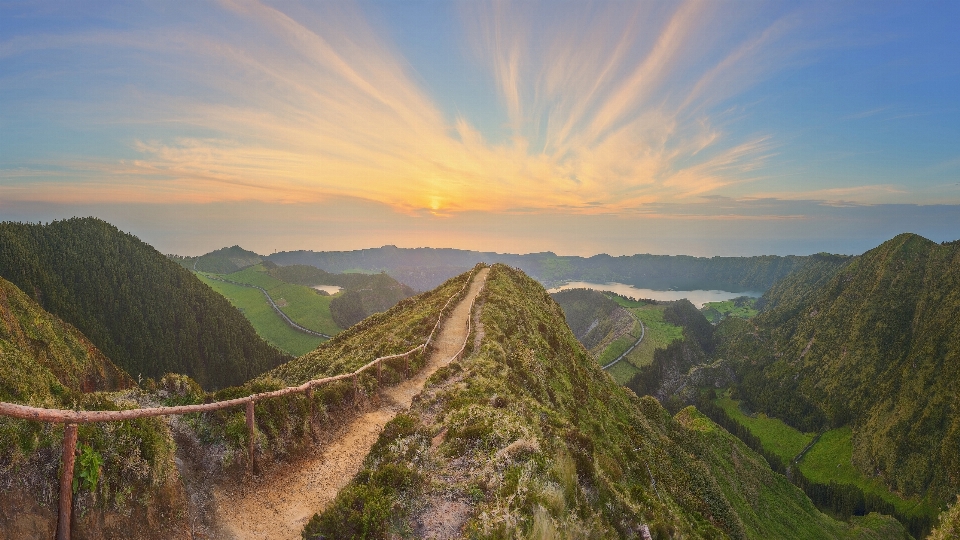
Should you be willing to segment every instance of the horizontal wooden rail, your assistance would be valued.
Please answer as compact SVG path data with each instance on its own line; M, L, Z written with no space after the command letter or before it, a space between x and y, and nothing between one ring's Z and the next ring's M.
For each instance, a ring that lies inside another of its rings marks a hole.
M204 404L131 409L116 411L81 411L32 407L12 403L0 402L0 416L5 416L23 419L53 423L85 423L132 420L138 418L197 413L219 410L291 394L302 393L317 386L356 377L384 361L407 357L412 354L427 348L443 319L445 312L452 301L458 298L472 281L475 271L459 291L450 297L442 309L433 329L424 343L406 352L377 358L352 372L308 381L298 386L293 386L273 391L259 393L239 398Z

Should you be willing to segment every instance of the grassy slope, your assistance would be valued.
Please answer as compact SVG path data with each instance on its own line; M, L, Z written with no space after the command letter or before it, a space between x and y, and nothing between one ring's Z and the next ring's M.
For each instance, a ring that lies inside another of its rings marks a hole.
M648 304L627 299L617 296L611 297L620 305L630 310L644 324L646 329L643 341L630 354L609 370L614 379L623 384L639 371L639 368L653 362L654 351L659 348L665 348L669 343L682 338L682 328L666 322L663 317L663 312L666 306ZM633 343L640 334L640 329L638 324L631 333L634 337L623 337L616 341L607 348L601 356L599 362L603 365L613 360Z
M729 317L736 317L744 319L749 319L757 315L759 311L755 309L756 299L752 298L744 302L745 301L741 301L739 307L736 300L729 300L717 302L708 302L703 305L701 310L710 322L715 324L724 318Z
M211 279L202 274L197 274L201 280L229 300L231 304L238 308L251 323L259 335L270 344L285 352L294 356L300 356L314 349L324 341L322 338L310 335L292 328L275 313L259 290Z
M44 310L12 283L0 278L0 368L0 400L33 404L37 406L60 406L80 393L101 390L113 390L132 386L133 382L125 372L118 368L75 328Z
M743 413L738 402L730 398L727 393L718 398L715 402L725 410L730 417L742 424L761 440L764 449L779 456L784 463L789 463L814 439L814 434L801 432L787 425L778 419L769 417L761 413L751 417Z
M890 491L876 479L867 478L854 467L852 461L852 429L847 427L826 431L799 463L800 470L810 481L826 484L832 482L855 485L866 494L873 494L892 504L905 515L936 515L939 511L938 503L931 501L922 501L917 497L906 499ZM790 463L806 446L813 439L814 434L801 432L777 419L758 413L755 417L747 416L740 408L739 402L724 394L715 401L728 415L748 428L751 433L759 438L765 449L778 455L784 463Z
M709 463L724 494L738 512L749 538L767 538L814 539L851 537L874 538L906 538L906 532L892 519L874 514L854 519L848 524L836 521L819 512L808 498L784 477L771 471L762 457L753 452L740 441L712 422L691 406L676 414L679 422L700 435L701 449L700 456Z
M615 383L579 345L563 321L563 313L536 282L511 268L496 264L491 271L480 304L483 331L479 347L464 359L437 371L409 412L388 423L360 473L325 512L307 524L307 537L374 538L423 536L420 520L451 501L465 507L465 535L471 538L633 538L641 522L650 525L656 537L767 538L781 536L786 526L812 538L880 537L903 538L901 527L891 519L874 516L852 527L817 512L801 492L772 473L758 456L705 419L687 422L694 412L675 420L652 398L640 398ZM751 509L758 492L767 503L760 512ZM650 484L650 474L656 476L656 490Z
M310 353L278 367L264 375L262 379L280 380L288 384L299 384L308 380L352 371L377 357L405 352L424 342L437 321L441 309L451 296L461 289L470 274L463 274L449 280L436 289L403 300L387 311L375 314L337 335Z
M329 307L332 297L319 295L316 290L305 286L286 283L275 278L266 273L261 265L256 265L228 275L224 276L225 279L255 285L266 289L285 314L300 325L312 330L330 335L334 335L341 330L334 322Z
M133 380L106 357L77 329L47 312L10 282L0 278L0 400L51 408L77 408L91 410L113 410L132 407L121 393L106 393L136 386ZM126 527L127 534L144 535L137 522L149 506L168 508L183 503L169 487L177 474L173 461L173 441L167 423L155 417L127 422L79 425L77 450L92 449L102 460L96 489L81 481L74 497L75 531L87 537L99 526L108 531ZM25 493L42 506L56 506L57 480L64 426L0 417L0 481L4 494ZM45 516L32 514L31 510L0 505L0 523L15 524L23 533L25 521L35 520L32 526L43 530ZM102 512L116 512L110 525L91 523L103 517ZM178 520L164 520L164 527Z

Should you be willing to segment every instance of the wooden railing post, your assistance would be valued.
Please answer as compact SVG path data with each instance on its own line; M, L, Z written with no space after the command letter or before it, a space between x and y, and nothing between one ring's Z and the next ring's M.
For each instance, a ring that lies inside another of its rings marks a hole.
M357 374L354 374L352 378L353 380L353 397L354 405L357 405L359 402L359 382Z
M67 423L64 427L63 454L61 460L62 467L60 483L58 524L56 540L69 540L71 536L72 486L77 435L77 424Z
M246 424L248 431L248 470L253 474L258 474L259 472L256 462L255 451L255 402L253 400L246 402Z
M378 391L382 384L382 367L383 361L384 360L380 359L377 364L377 377Z
M409 378L410 376L410 364L409 355L405 355L407 356L404 356L404 368L405 378Z
M305 392L305 396L308 403L308 425L309 423L311 437L314 437L314 415L315 411L314 407L313 390L313 386L308 386Z

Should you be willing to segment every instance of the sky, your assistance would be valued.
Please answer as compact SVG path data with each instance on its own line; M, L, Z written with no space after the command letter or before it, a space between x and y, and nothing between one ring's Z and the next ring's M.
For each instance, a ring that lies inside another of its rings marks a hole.
M900 233L913 232L941 242L960 236L960 2L714 1L519 2L437 1L208 2L0 1L0 220L41 222L87 215L103 218L169 254L196 255L234 244L265 254L283 250L344 250L383 246L446 247L517 253L549 251L571 255L655 253L708 256L863 252Z

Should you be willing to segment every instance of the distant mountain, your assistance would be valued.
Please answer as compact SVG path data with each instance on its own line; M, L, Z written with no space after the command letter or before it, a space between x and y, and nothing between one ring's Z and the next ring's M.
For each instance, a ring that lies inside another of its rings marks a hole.
M246 250L236 245L235 246L222 248L199 257L195 262L195 270L205 272L224 274L231 273L259 263L263 260L263 257L254 252Z
M957 389L960 379L960 241L939 245L914 234L902 234L834 269L828 268L790 276L766 293L767 307L754 321L757 328L734 332L721 348L726 357L737 360L741 379L737 392L757 410L765 411L805 430L849 424L854 425L854 463L865 475L878 476L902 494L934 492L941 500L960 491L960 398Z
M290 358L270 346L257 335L248 321L221 296L202 283L192 274L135 237L95 218L74 218L47 224L0 223L0 275L15 284L44 308L76 327L113 361L133 376L158 378L169 371L188 374L205 387L214 388L241 383Z
M0 401L24 403L40 406L59 407L70 403L72 396L86 392L116 390L133 386L133 381L124 371L118 368L75 328L47 312L9 281L0 278L0 370Z
M803 493L767 466L764 459L690 407L672 418L653 398L641 398L615 383L579 345L564 322L564 313L539 284L515 269L496 264L491 270L477 308L482 328L467 355L436 372L411 408L386 425L359 473L326 509L307 524L304 538L391 538L393 530L410 531L410 537L427 537L431 526L450 532L440 537L517 538L640 538L644 526L657 538L908 538L896 520L875 514L843 523L820 513ZM292 383L319 373L341 372L368 360L369 355L352 355L332 342L270 374ZM419 297L374 318L338 341L340 345L378 341L396 321L412 318L421 305Z
M603 254L587 258L572 256L559 256L551 252L520 255L450 249L418 248L398 248L393 245L379 248L334 252L297 251L275 253L265 258L279 265L309 265L331 272L361 271L372 272L385 271L400 281L420 290L429 290L451 277L467 270L479 262L490 264L500 263L519 268L543 284L551 286L570 281L618 282L643 288L691 290L765 291L774 283L802 265L808 257L796 256L718 257L707 258L687 256L639 255L613 257Z

